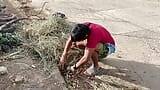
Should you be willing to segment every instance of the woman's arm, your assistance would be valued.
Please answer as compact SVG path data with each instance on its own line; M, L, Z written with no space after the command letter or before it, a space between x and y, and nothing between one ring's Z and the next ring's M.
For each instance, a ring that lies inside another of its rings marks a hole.
M63 65L66 63L67 55L68 52L72 45L71 37L69 37L67 41L62 55L60 61L61 62L58 64Z
M95 48L87 48L86 46L84 56L77 62L76 67L77 68L81 67L82 66L86 63L88 62L86 61L89 61L91 59L92 55L95 50Z

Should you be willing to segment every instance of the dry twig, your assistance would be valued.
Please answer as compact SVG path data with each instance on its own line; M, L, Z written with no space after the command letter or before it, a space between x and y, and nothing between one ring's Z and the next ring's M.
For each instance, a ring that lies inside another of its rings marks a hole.
M15 23L21 20L28 19L30 18L20 18L18 19L12 20L1 26L0 27L0 31L4 30L3 29L8 27L14 23Z

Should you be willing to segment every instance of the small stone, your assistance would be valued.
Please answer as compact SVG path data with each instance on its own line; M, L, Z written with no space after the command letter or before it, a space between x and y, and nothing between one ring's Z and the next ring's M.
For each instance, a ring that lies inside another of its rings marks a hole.
M67 19L66 15L60 12L56 12L56 13L51 14L56 17L58 17L63 19Z
M122 56L118 54L117 57L118 58L122 58Z
M32 69L33 68L37 67L35 65L31 65Z
M0 67L0 75L3 75L8 73L7 67L1 66Z
M13 83L13 86L16 86L16 83Z
M23 76L17 75L14 81L14 83L17 83L15 84L19 83L23 83L25 79L24 78Z

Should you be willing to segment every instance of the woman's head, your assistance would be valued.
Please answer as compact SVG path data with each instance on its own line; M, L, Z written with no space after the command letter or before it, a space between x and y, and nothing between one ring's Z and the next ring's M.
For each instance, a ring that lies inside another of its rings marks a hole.
M71 35L71 39L73 42L85 40L89 34L90 33L89 26L87 25L81 24L77 24L72 28Z

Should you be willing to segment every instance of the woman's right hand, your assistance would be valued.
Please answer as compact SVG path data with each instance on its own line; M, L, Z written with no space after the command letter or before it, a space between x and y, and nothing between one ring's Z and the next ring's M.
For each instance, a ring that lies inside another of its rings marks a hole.
M59 65L60 69L62 69L63 70L66 63L67 55L67 53L71 47L72 43L71 38L70 36L66 43L63 53L60 59Z
M61 60L60 58L59 66L62 71L64 68L65 63L66 65L66 59L67 59L66 55L62 55Z

